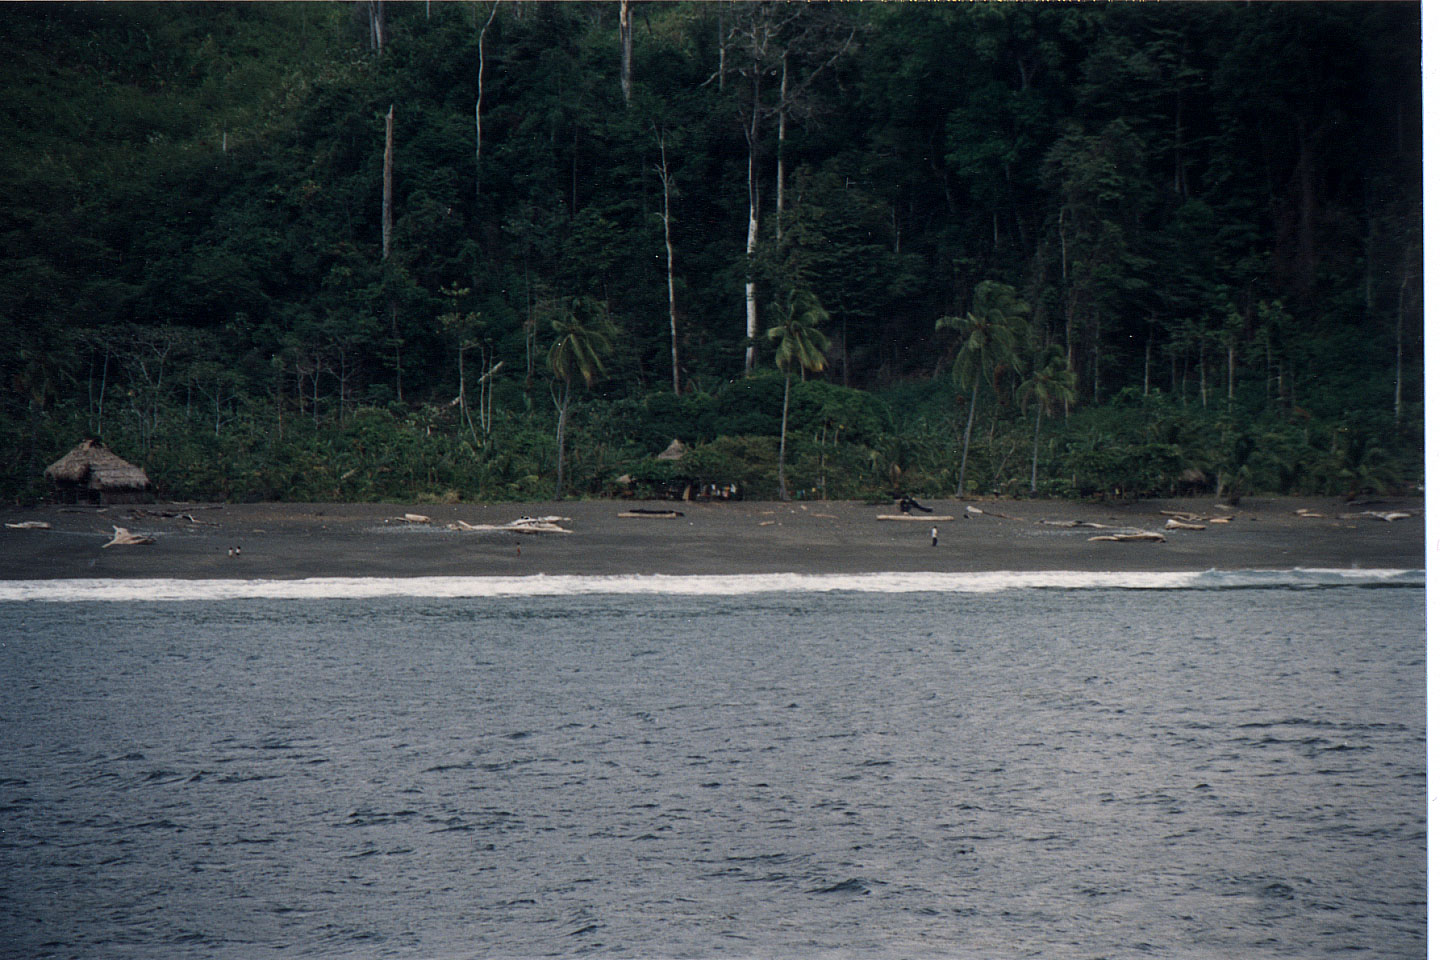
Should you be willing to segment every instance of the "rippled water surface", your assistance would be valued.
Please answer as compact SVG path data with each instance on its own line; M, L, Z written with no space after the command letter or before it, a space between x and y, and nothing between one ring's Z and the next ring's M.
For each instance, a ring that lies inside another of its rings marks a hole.
M1336 587L1312 590L1022 590L988 595L764 594L739 597L647 596L0 604L0 955L11 957L339 956L396 957L594 956L1317 957L1425 956L1424 590Z

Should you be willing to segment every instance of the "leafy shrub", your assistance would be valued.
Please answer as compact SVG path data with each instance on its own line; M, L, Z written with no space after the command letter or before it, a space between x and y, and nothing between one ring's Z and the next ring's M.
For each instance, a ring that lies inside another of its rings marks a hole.
M736 483L746 497L765 499L773 496L778 489L778 438L771 436L722 436L709 443L699 445L687 451L679 463L679 472L702 483Z

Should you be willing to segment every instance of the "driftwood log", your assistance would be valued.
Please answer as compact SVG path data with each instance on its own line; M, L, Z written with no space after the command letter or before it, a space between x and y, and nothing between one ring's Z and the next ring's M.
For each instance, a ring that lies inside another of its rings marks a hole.
M403 516L392 518L386 522L392 522L412 524L428 524L433 521L429 516L412 513L406 513Z
M954 517L950 515L932 515L918 516L906 514L881 514L876 517L877 521L901 521L929 523L953 521Z
M523 517L505 524L496 525L490 524L470 524L464 521L457 521L449 525L447 529L469 532L496 532L526 534L554 533L569 534L574 532L558 525L570 518L556 516L538 517Z
M14 529L26 530L35 529L50 529L51 525L47 521L33 521L9 522L5 524L5 528Z
M1202 531L1206 529L1204 524L1178 519L1180 518L1172 517L1166 521L1164 529L1171 530L1179 530Z
M1342 519L1357 519L1366 518L1378 520L1386 522L1392 522L1402 519L1410 518L1412 514L1404 512L1394 511L1364 511L1357 514L1347 514L1342 516Z
M1021 519L996 511L988 511L967 504L965 508L967 515L980 516L993 516L1005 519Z
M1166 538L1161 533L1150 531L1137 531L1133 532L1125 532L1088 537L1088 541L1136 542L1141 541L1166 542Z
M142 509L133 509L128 512L128 517L133 520L156 519L184 519L195 525L199 525L219 527L219 522L197 520L191 513L181 513L173 511L153 511Z
M114 535L111 540L102 545L102 549L117 545L144 545L156 543L155 538L147 535L135 534L125 528L113 525Z

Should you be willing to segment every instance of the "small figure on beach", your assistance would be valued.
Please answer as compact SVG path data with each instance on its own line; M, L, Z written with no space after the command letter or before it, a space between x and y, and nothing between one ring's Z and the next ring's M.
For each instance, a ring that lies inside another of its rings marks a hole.
M931 531L932 547L938 546L938 527L932 526Z

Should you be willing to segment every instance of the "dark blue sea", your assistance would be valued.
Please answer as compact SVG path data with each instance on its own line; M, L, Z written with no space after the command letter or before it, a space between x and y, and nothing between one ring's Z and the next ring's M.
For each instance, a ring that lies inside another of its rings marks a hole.
M407 585L282 585L10 584L0 591L0 955L7 958L508 957L1425 957L1426 946L1425 590L1423 574L1187 575L1137 586L1097 577L901 588L859 584L640 580L490 589Z

